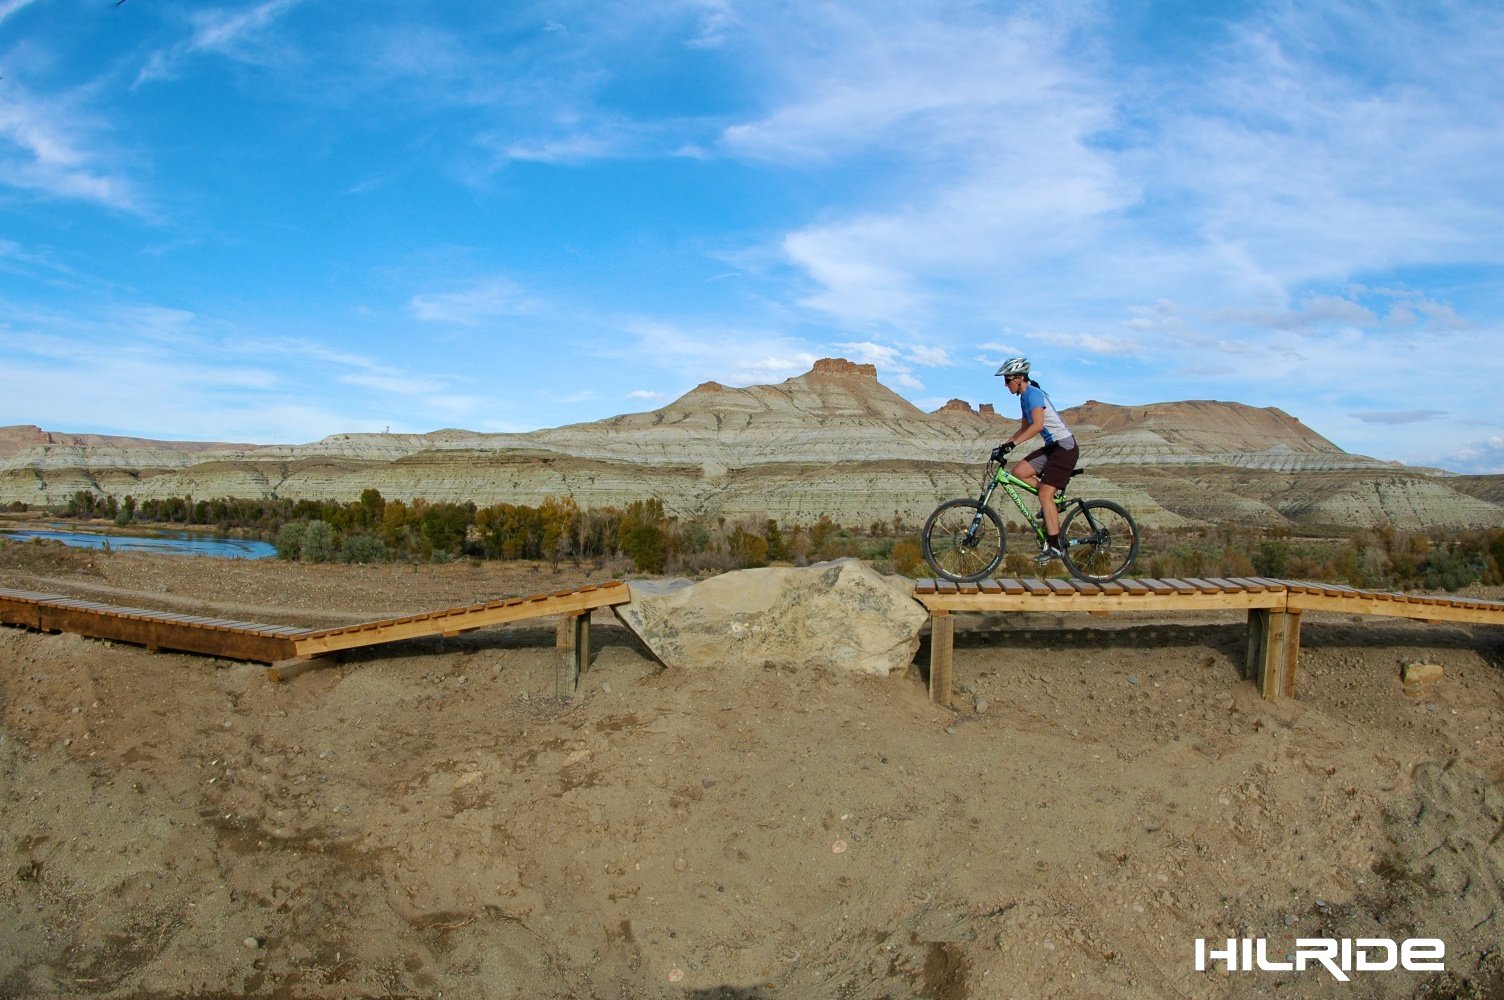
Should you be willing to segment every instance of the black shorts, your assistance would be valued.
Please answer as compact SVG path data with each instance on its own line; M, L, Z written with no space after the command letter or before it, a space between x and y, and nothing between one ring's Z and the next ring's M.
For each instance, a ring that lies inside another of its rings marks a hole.
M1078 460L1079 450L1077 446L1063 446L1058 443L1051 443L1030 453L1025 459L1034 469L1041 480L1059 490L1064 490L1069 484L1070 478Z

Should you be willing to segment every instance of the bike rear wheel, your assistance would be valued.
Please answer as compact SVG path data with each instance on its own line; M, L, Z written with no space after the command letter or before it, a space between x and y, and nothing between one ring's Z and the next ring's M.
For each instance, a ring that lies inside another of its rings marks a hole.
M986 578L998 568L1004 557L1005 542L1003 522L995 511L972 499L956 499L944 503L931 514L924 527L921 540L923 557L938 576L956 582L975 582Z
M1083 580L1100 583L1115 580L1131 567L1138 553L1139 535L1135 522L1126 510L1114 502L1102 500L1088 500L1080 503L1064 521L1061 531L1061 541L1064 552L1063 562L1071 574Z

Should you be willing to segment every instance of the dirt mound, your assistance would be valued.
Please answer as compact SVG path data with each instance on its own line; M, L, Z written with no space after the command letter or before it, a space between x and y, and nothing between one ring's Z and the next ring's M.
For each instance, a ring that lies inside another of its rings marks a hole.
M1497 632L1314 615L1303 627L1302 698L1266 704L1238 676L1241 618L1066 621L1049 616L962 616L956 659L961 711L934 708L917 677L856 678L780 665L745 665L691 678L652 662L626 630L599 617L596 655L573 705L555 701L551 622L366 650L277 686L254 666L1 628L0 994L8 996L882 997L1097 996L1486 996L1499 985L1504 683ZM314 601L323 613L442 607L508 586L527 593L572 585L542 569L507 581L469 565L374 571L113 554L72 569L0 561L0 586L93 593L104 587L290 610ZM1267 938L1272 959L1303 937L1439 937L1447 942L1447 973L1362 973L1356 991L1324 973L1194 971L1195 939ZM1414 701L1400 687L1400 665L1418 658L1443 665L1446 676Z

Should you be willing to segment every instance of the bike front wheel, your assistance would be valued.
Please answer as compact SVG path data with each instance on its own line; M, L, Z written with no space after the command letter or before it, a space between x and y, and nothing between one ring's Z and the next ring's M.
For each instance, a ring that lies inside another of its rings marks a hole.
M975 500L958 499L945 502L931 514L924 527L922 535L922 551L924 558L937 575L955 582L975 582L986 578L998 568L1004 557L1005 540L1003 523L995 511Z
M1088 500L1080 503L1065 520L1061 529L1061 543L1064 550L1063 562L1072 575L1083 580L1100 583L1117 579L1131 567L1138 553L1139 535L1135 522L1126 510L1114 502L1102 500Z

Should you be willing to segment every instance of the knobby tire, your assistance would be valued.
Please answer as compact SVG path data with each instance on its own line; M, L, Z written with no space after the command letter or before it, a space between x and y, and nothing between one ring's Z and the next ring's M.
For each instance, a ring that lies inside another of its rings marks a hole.
M991 507L982 507L977 500L957 499L942 504L931 514L924 527L922 535L922 552L926 561L938 576L957 583L977 582L990 576L1003 562L1005 547L1004 527L1000 517ZM966 546L965 539L979 508L983 516L972 544Z
M1088 500L1080 503L1065 520L1061 528L1061 540L1065 553L1063 561L1068 571L1079 579L1096 583L1110 582L1123 575L1133 564L1139 548L1139 533L1131 516L1121 505L1105 500Z

